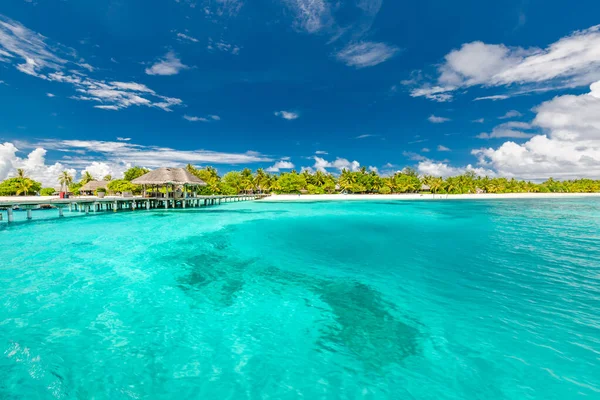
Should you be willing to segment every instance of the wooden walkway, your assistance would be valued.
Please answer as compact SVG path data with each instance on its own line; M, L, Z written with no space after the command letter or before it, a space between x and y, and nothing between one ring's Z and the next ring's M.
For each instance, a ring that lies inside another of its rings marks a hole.
M164 209L164 210L194 208L212 206L230 202L258 200L268 196L263 194L252 194L254 195L212 196L202 196L182 198L154 198L132 197L107 197L103 198L93 197L81 197L65 199L26 199L20 200L16 197L13 199L0 201L0 221L4 220L2 214L6 213L8 223L14 222L13 208L18 207L26 210L28 220L32 220L32 210L41 206L49 206L58 210L58 216L63 218L65 207L72 211L80 212L85 214L110 211L115 212L122 210L128 210L132 211L139 210Z

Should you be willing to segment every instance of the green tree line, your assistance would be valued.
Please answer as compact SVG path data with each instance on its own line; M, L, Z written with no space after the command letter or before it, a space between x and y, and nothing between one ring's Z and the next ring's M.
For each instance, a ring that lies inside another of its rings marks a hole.
M42 187L41 183L33 180L26 176L23 169L17 169L17 176L13 178L6 179L0 183L0 196L29 195L37 193L41 191Z
M440 194L499 193L583 193L600 192L600 180L582 179L559 181L551 178L541 183L498 177L491 178L478 176L471 172L446 178L431 176L419 176L415 170L407 168L390 176L381 176L374 171L367 171L365 167L357 171L343 170L338 176L320 171L313 172L307 171L298 172L294 170L275 174L259 169L254 172L247 168L240 171L230 171L221 176L214 167L197 168L188 164L186 168L189 172L206 182L206 186L196 189L199 194L208 195L212 194L231 195L254 192L285 194L298 194L302 193L315 194L338 193L376 193L381 194L426 192ZM50 194L54 192L54 188L42 188L42 185L26 176L23 170L18 170L17 177L7 179L0 183L0 195L6 196L13 195ZM147 173L148 169L136 166L125 171L123 179L113 180L111 176L104 176L104 180L109 181L107 189L114 193L128 192L141 193L142 187L132 184L132 180ZM69 172L63 171L57 179L62 188L66 187L71 192L77 194L83 185L94 179L88 171L84 172L80 181L75 182Z
M260 169L253 173L250 169L228 172L221 177L213 167L200 169L188 164L187 170L207 183L207 186L200 189L203 194L234 194L248 192L259 192L289 194L298 194L302 193L317 194L346 192L351 193L377 193L381 194L426 192L440 194L497 193L541 193L545 192L570 193L600 192L600 180L583 179L558 181L551 178L542 183L536 183L516 179L481 177L471 172L456 176L444 178L432 176L419 176L415 170L406 168L390 176L381 176L374 171L367 171L364 167L357 171L343 170L338 176L320 171L312 172L308 171L298 172L294 170L277 174L272 174Z

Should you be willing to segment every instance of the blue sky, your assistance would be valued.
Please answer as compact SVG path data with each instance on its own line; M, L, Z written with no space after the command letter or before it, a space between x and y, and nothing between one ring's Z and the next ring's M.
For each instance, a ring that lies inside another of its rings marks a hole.
M19 166L50 185L62 169L89 170L98 177L107 173L117 176L130 165L153 167L178 164L213 165L223 172L244 167L284 171L294 168L338 172L342 168L370 167L387 174L411 165L424 174L447 175L472 170L479 174L513 176L530 179L600 176L600 83L600 48L600 2L583 0L576 2L509 0L501 2L463 1L435 1L407 2L372 0L333 1L319 0L178 0L147 1L4 0L0 6L0 179L11 176Z

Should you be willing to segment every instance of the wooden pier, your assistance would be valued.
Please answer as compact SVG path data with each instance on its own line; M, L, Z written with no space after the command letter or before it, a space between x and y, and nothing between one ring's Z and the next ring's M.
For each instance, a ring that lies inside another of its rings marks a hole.
M21 200L17 198L0 201L0 222L4 219L4 213L6 213L6 221L10 223L14 222L13 208L18 207L27 211L27 220L32 220L32 210L45 205L57 209L59 218L64 216L64 208L72 212L89 213L145 210L161 209L166 210L207 207L232 202L259 200L269 195L261 194L252 194L250 195L221 195L172 198L151 197L147 198L141 197L107 197L103 198L93 197L81 197L65 199L54 198L50 199L33 199L29 198Z

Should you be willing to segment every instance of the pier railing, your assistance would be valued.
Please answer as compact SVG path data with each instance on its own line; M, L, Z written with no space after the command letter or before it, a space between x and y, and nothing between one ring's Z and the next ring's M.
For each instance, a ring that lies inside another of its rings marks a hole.
M259 200L269 195L266 194L251 194L247 195L222 195L170 198L153 197L149 198L141 197L80 197L64 199L57 198L47 199L21 199L0 200L0 222L4 219L2 214L6 213L6 219L8 223L14 222L13 208L26 209L28 221L32 219L32 210L38 208L45 207L58 209L58 217L64 217L64 209L68 208L70 212L80 212L85 214L110 211L115 212L125 210L142 210L163 209L167 210L205 207L219 205L224 203Z

